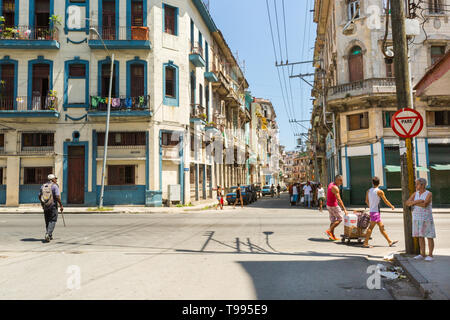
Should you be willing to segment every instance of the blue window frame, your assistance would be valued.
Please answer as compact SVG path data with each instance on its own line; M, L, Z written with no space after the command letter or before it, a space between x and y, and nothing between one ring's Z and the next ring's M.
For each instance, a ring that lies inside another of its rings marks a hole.
M63 107L65 111L68 108L84 108L88 109L89 105L89 61L85 60L81 60L79 57L75 57L73 60L65 61L64 78L64 93L63 102L64 100ZM85 99L84 103L76 104L68 104L68 95L69 79L85 79ZM69 72L70 66L75 64L80 65L84 65L85 69L85 77L79 77L71 76Z
M29 26L31 27L35 27L35 4L36 0L29 0ZM54 16L54 0L49 0L49 4L50 6L49 11L50 18L53 14ZM49 26L52 27L52 25Z
M174 10L174 26L173 35L178 36L178 21L179 9L176 7L171 6L163 3L162 7L163 13L162 21L163 23L163 32L166 32L166 9L169 9L167 8Z
M206 68L206 72L209 72L209 45L207 41L205 41L205 52Z
M6 65L13 64L14 66L14 85L13 83L14 89L13 95L14 101L14 110L18 109L17 108L16 101L17 96L18 80L18 61L16 60L10 59L10 57L5 55L3 59L0 59L0 74L1 76L1 71L2 65Z
M15 26L19 25L19 8L20 0L15 0L14 15L14 24ZM0 16L2 16L4 15L3 8L3 4L4 0L0 0Z
M28 61L28 97L32 98L33 78L33 66L36 64L48 64L49 66L49 77L48 88L49 90L53 90L53 61L51 60L46 59L45 60L43 56L38 56L38 58L33 60ZM31 110L32 106L31 103L28 103L28 110Z
M65 24L64 31L66 35L69 31L71 31L84 32L89 35L90 22L89 17L90 17L89 6L90 0L65 0L66 4L65 5ZM72 6L78 7L85 8L85 18L87 19L85 23L85 27L77 29L78 28L70 28L68 27L69 11L69 7L73 7Z
M201 48L201 52L203 57L204 57L203 46L203 36L201 32L199 30L198 37L198 41Z
M192 19L191 18L190 24L190 28L191 44L191 50L194 46L195 41L194 36L195 38L194 33L194 23Z
M106 59L98 61L98 89L97 87L98 96L102 96L102 68L104 64L111 64L111 59L112 58L108 57ZM119 88L120 76L119 78L120 73L119 66L120 68L119 61L115 60L114 63L114 75L116 80L115 83L115 91L117 96L121 95L120 94Z
M164 63L163 66L163 104L169 106L179 106L179 68L172 62L174 61L169 61L168 63ZM170 67L173 71L174 83L173 96L170 96L166 95L166 73Z
M140 60L139 57L135 57L135 59L127 61L126 63L127 73L127 97L131 97L131 66L136 64L143 65L144 69L144 95L148 95L148 88L147 65L147 61L143 60Z

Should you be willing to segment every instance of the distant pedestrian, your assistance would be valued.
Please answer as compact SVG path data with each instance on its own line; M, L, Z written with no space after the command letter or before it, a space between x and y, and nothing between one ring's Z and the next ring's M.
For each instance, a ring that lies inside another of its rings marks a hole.
M55 228L58 216L58 205L59 203L61 214L63 211L63 207L60 196L60 192L59 187L57 183L57 178L53 173L48 176L48 182L41 186L39 195L39 199L41 203L44 213L46 227L46 231L45 238L44 242L48 242L53 239L53 232Z
M217 211L220 205L221 210L223 210L223 192L221 186L217 186L217 196L218 204L216 205L216 209Z
M373 177L372 180L373 187L367 191L366 196L366 203L370 210L370 224L368 229L366 233L366 237L363 246L365 248L371 248L368 243L373 230L376 224L380 230L380 231L388 242L390 248L399 241L391 241L386 232L384 225L381 220L380 211L380 198L388 206L394 211L395 208L387 199L383 191L379 187L380 181L378 177Z
M319 183L317 191L317 197L319 205L319 211L322 212L323 212L323 204L324 204L326 200L325 196L325 192L321 183Z
M328 230L326 230L326 234L328 235L330 240L339 240L334 233L335 228L342 222L342 212L340 206L343 208L345 215L349 215L340 196L339 190L339 186L341 186L343 182L342 176L338 174L335 178L334 182L330 183L327 190L327 208L329 212L330 222L330 226Z
M304 205L306 208L306 203L308 203L308 208L312 207L311 206L311 196L312 188L309 181L307 181L307 184L303 187L304 197Z
M292 201L291 206L292 204L296 205L298 200L298 191L297 184L294 184L293 186L292 197Z
M275 192L275 188L273 184L272 184L270 189L271 193L271 197L274 197Z
M430 191L426 190L427 180L423 178L416 179L416 192L414 192L405 204L409 206L414 206L412 214L412 236L419 239L420 254L414 258L418 260L424 259L429 262L433 261L434 239L436 236L434 221L432 213L432 194ZM428 241L429 255L426 257L425 237Z
M243 207L243 201L241 189L240 184L237 185L236 194L236 199L234 204L233 206L234 210L238 201L239 201L242 209Z
M279 183L277 186L277 193L279 199L280 197L281 191L281 187Z

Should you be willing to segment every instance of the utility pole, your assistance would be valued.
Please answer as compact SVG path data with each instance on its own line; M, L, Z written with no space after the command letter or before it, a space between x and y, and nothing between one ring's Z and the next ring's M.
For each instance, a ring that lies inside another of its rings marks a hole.
M410 73L409 67L407 38L406 34L405 25L406 13L404 1L393 0L395 1L390 1L392 22L392 32L394 52L394 61L396 84L397 106L399 110L403 108L412 108ZM401 172L403 212L405 241L406 254L417 254L419 250L417 239L412 239L412 217L411 208L406 206L406 202L409 198L411 194L415 192L415 173L413 158L413 147L411 138L404 139L400 137L400 148Z

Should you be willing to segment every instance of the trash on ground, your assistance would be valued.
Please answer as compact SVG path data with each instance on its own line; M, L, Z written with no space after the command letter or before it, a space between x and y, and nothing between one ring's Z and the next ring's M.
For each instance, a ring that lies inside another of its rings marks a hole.
M387 255L383 258L383 260L388 261L393 261L394 259L394 253L391 253Z
M394 280L398 278L400 276L397 273L389 271L382 271L380 272L381 276L382 276L391 280Z

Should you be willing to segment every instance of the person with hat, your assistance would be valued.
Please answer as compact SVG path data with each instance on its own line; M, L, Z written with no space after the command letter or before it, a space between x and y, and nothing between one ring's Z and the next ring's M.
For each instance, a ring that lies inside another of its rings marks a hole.
M61 213L63 210L63 205L62 205L59 187L57 183L57 177L53 174L48 174L48 182L42 185L40 189L39 197L44 213L46 227L46 231L45 238L44 242L48 242L53 239L53 232L55 228L58 216L58 205L59 203Z

